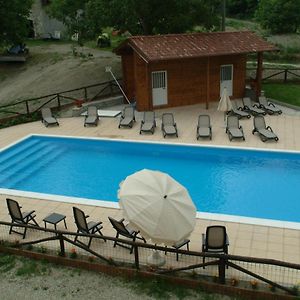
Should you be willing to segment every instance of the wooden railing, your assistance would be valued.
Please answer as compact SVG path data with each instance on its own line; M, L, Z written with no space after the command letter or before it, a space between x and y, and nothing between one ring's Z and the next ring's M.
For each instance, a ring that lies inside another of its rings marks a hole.
M273 80L279 81L283 81L285 83L289 81L300 81L300 68L288 68L268 67L264 67L263 70L263 76L262 80L264 81L272 79ZM248 67L247 69L248 73L254 72L255 73L256 72L256 68L252 68ZM255 76L250 75L250 79L254 79Z
M262 268L269 269L271 273L277 268L282 268L276 271L282 276L292 278L294 283L298 284L300 276L300 265L271 259L266 259L240 256L183 250L159 246L151 244L135 242L108 236L94 235L88 235L79 233L48 229L34 226L0 221L0 237L3 246L5 244L2 236L7 235L10 226L22 228L27 228L35 232L30 232L31 240L15 239L9 244L6 243L6 247L20 248L43 243L50 243L58 240L59 256L66 256L66 243L85 251L88 255L92 255L105 262L115 266L121 266L125 263L120 260L120 256L117 260L113 256L113 243L116 241L133 247L133 268L140 269L142 263L140 253L144 251L151 250L160 251L160 253L175 253L181 254L181 260L185 255L185 266L168 268L162 267L152 270L158 274L173 274L189 270L203 269L212 266L217 266L218 274L218 282L222 284L228 279L227 270L233 269L263 282L274 288L284 291L291 295L296 295L297 291L291 287L291 284L285 285L277 282L273 279L269 279L260 274ZM108 251L103 249L103 245L96 249L92 249L81 242L75 241L76 236L101 240L107 242L111 242L111 250ZM39 233L43 233L42 238L39 237ZM200 263L194 263L197 258ZM275 274L275 278L278 278L278 274ZM241 265L246 264L247 268ZM205 258L206 262L202 259Z
M0 107L0 118L20 116L21 115L29 115L37 112L46 105L58 110L65 106L72 105L76 104L78 102L82 103L92 101L102 97L115 95L120 94L119 90L114 80L104 82L86 86L60 92L50 94L38 97L31 98L18 101L13 103L2 105Z

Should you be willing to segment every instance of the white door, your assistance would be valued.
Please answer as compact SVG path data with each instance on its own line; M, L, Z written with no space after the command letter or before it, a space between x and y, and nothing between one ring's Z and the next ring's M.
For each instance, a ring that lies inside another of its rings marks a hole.
M167 72L165 71L159 71L155 72L152 72L152 100L153 106L157 106L164 105L168 104L167 91Z
M226 87L227 91L229 96L232 96L233 92L233 65L222 65L220 69L220 97L222 94L222 92L225 87Z

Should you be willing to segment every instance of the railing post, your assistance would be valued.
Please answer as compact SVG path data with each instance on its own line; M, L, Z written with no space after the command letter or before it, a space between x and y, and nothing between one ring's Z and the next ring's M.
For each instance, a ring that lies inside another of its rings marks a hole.
M26 106L26 111L28 116L30 112L29 111L29 105L28 101L25 102Z
M86 102L87 100L87 89L85 86L84 91L84 98Z
M219 260L218 270L219 272L219 283L224 284L225 284L225 274L226 264L226 260L222 256Z
M135 244L134 246L134 250L135 260L135 265L136 269L139 269L139 257L138 248Z
M62 233L58 233L58 235L60 243L60 252L61 256L64 256L65 254L65 249L64 242L63 238Z
M286 68L284 71L284 83L288 82L287 81L287 77L288 71Z
M60 100L60 94L57 94L57 98L58 108L59 110L61 105Z

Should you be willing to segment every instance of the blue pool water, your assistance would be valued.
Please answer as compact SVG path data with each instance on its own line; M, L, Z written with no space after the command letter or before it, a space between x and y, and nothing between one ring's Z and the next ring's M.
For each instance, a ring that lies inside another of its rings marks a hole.
M81 139L37 136L31 136L0 153L0 188L102 200L117 201L117 191L120 183L126 176L144 168L162 171L168 173L188 189L198 211L287 221L300 222L300 154L296 153L271 152L207 147L187 146L179 146L167 144L139 143L104 140Z

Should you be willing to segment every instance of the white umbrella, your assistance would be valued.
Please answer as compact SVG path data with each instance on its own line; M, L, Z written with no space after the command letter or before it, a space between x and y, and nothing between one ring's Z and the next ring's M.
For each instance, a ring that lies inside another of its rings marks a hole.
M228 95L226 87L225 87L222 92L222 93L218 106L217 110L220 111L224 112L224 119L225 121L226 112L232 110L232 104Z
M190 197L188 192L185 188L166 173L144 169L127 177L121 185L119 192L119 203L124 215L125 219L129 221L129 226L136 230L139 230L144 237L151 239L152 243L172 245L188 237L193 230L195 225L196 209L194 204Z

